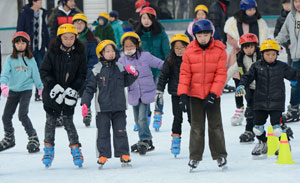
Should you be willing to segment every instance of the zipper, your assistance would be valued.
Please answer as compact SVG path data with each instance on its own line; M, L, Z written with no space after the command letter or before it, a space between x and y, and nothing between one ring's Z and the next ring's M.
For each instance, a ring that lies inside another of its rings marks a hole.
M204 86L205 81L205 77L206 73L205 74L206 69L206 65L205 54L205 50L203 50L203 60L202 58L203 62L203 78L202 82L203 86ZM202 86L203 92L204 95L205 93L205 87L203 87Z
M270 67L271 66L267 65L267 84L268 82L267 87L267 107L269 108L270 99L269 94L270 79L269 78L270 75L269 74Z

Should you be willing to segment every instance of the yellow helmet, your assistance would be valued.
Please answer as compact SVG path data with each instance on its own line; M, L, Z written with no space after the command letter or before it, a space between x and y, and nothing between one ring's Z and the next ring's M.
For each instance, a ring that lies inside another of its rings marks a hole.
M176 41L182 41L188 44L190 43L190 41L188 37L184 34L180 33L177 33L179 34L175 34L174 37L173 35L170 41L170 45L171 44Z
M117 46L113 41L109 40L104 40L102 41L97 45L96 49L96 53L99 59L100 55L100 53L107 45L111 45L115 47L116 49L117 47Z
M132 37L137 39L139 43L140 48L141 46L141 40L139 36L139 35L134 32L127 32L123 34L121 38L121 45L123 46L124 43L122 42L128 37Z
M262 42L260 47L260 51L262 52L266 50L274 50L279 52L280 51L280 47L277 41L273 40L266 40Z
M99 13L98 17L102 17L108 20L109 20L110 17L108 13L104 12L100 12L102 13Z
M208 10L207 6L203 5L197 5L194 10L195 13L200 10L201 10L207 13L208 15Z
M74 15L72 19L72 23L74 23L75 20L81 20L87 23L88 23L88 20L86 16L82 13L78 13Z
M72 24L63 24L59 26L57 32L57 36L59 36L66 33L72 33L76 35L78 34L78 33L74 25Z

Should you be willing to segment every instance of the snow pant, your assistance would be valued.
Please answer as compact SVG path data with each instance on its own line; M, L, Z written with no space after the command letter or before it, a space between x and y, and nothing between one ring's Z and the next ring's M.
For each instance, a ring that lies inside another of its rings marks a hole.
M236 108L240 109L241 108L244 106L243 101L243 96L235 96ZM240 80L235 78L233 78L233 79L235 83L236 89L239 85Z
M33 127L32 123L29 117L28 116L30 100L32 95L32 90L28 90L19 92L15 92L11 90L10 90L4 110L2 118L5 133L10 133L10 134L14 133L14 129L12 123L12 119L18 105L19 103L19 107L18 116L28 136L32 136L36 135L36 131Z
M268 117L270 114L270 118L271 124L272 126L276 125L280 125L281 115L282 117L282 111L275 110L275 111L256 110L255 110L254 113L255 121L255 125L265 125ZM264 142L267 142L266 132L264 130L264 133L262 135L258 136L256 136L257 138L258 139Z
M300 104L300 82L298 81L296 85L292 85L291 87L291 91L290 104L293 106ZM300 61L296 61L296 62L293 61L292 63L292 67L298 69L300 69Z
M179 104L180 100L180 97L178 96L173 95L171 96L172 100L172 110L174 118L173 120L172 131L173 134L177 134L181 135L182 131L182 125L183 119L182 114L183 116L183 111L181 109ZM187 110L188 122L191 123L190 107L189 103L187 106Z
M135 122L138 127L139 131L138 129L139 140L141 141L146 140L151 140L152 138L152 137L147 120L148 108L149 104L145 104L140 101L138 105L137 106L133 106L134 118Z
M111 158L112 154L111 149L110 127L112 124L113 134L113 135L114 156L119 157L123 155L129 155L129 147L128 138L126 130L126 115L125 111L118 111L116 112L98 112L96 118L96 125L98 130L97 139L97 149L99 153L99 157L102 156L109 158Z
M220 98L217 98L212 106L208 110L204 111L203 104L204 100L197 98L191 97L190 101L191 109L191 119L190 142L189 146L190 154L190 160L197 160L201 161L204 150L205 140L205 121L206 115L208 120L208 129L209 145L211 153L212 159L215 160L222 157L227 157L227 153L226 151L224 133L222 123L220 104Z
M245 97L247 102L247 106L245 111L246 125L245 130L247 131L251 131L251 132L253 131L254 123L254 117L253 106L254 94L255 90L248 88L246 89L246 93Z
M73 121L73 115L68 115L70 116L63 115L63 125L65 129L67 132L68 138L70 143L69 146L76 144L77 144L80 146L82 145L79 143L79 139L77 131ZM47 113L46 114L46 118L45 133L45 137L44 141L45 143L49 143L54 146L55 145L54 140L55 142L55 133L57 120L57 116L51 115Z

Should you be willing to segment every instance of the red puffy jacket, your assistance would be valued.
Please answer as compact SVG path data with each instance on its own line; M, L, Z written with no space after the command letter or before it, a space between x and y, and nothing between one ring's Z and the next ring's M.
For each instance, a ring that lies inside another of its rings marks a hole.
M192 41L188 46L184 53L183 58L183 62L180 69L180 76L178 88L178 95L185 94L192 97L196 97L201 99L205 99L208 94L211 93L215 94L219 98L221 95L226 81L227 75L227 71L226 67L227 61L227 56L224 44L220 41L212 39L211 43L208 48L204 50L200 47L196 40Z

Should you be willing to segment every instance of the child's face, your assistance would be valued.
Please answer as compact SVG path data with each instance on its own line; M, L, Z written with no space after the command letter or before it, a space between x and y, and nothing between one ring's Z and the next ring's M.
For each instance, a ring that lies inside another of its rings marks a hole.
M276 60L277 56L277 52L272 50L268 50L270 51L264 51L263 53L263 57L266 62L271 63L272 63Z
M256 12L256 8L252 8L245 11L245 12L247 16L253 16Z
M294 5L297 11L300 12L300 0L294 0Z
M147 28L151 26L152 24L152 22L148 15L145 13L141 16L141 22L143 26Z
M21 39L20 41L19 41L15 43L15 48L16 46L17 51L22 51L20 52L25 51L27 44L27 43L22 41Z
M61 36L62 44L66 47L71 47L73 46L76 39L76 35L72 33L66 33Z
M174 50L176 55L179 56L183 56L184 50L185 52L186 46L180 41L176 41L174 45Z
M211 37L212 34L210 33L196 33L195 35L198 42L199 43L204 45L208 43L210 41Z
M71 8L74 8L76 4L75 1L76 0L68 0L67 2L67 6Z
M86 25L84 21L78 20L79 21L75 21L74 24L75 28L76 28L78 33L82 33L84 30Z
M109 18L110 22L114 22L116 19L115 17L111 17Z
M124 51L130 51L136 49L136 46L130 39L126 39L124 42Z
M255 46L254 45L250 45L248 46L243 48L244 53L249 56L252 55L253 55L253 54L255 50Z
M100 26L104 25L104 22L102 18L99 18L98 20L100 25L102 25Z
M286 11L290 11L291 9L291 7L290 2L287 2L282 4L284 10Z
M103 57L107 60L111 60L115 59L116 54L115 50L114 50L112 45L107 45L104 49L103 53Z
M198 10L196 15L196 19L199 20L206 19L206 13L204 11L200 10Z

